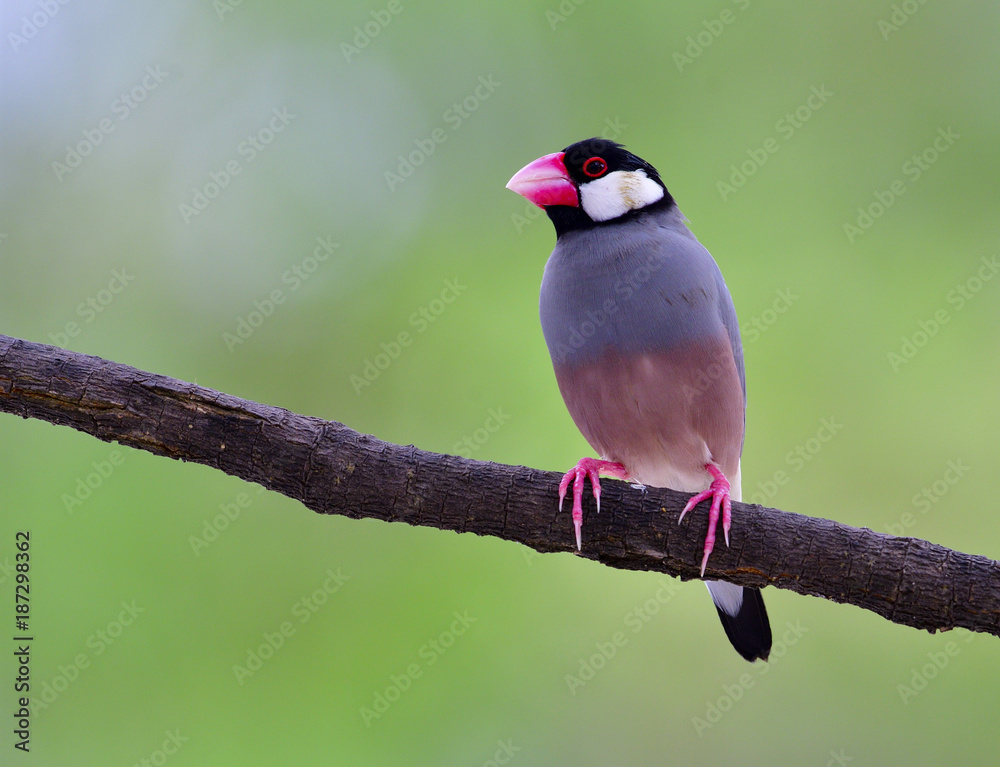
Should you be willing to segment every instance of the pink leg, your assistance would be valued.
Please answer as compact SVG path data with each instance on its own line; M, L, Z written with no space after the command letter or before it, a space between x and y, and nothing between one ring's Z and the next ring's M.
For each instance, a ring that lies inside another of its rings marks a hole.
M628 480L630 477L624 465L620 463L585 457L581 459L573 469L566 473L560 483L559 490L559 509L562 510L564 500L571 481L573 485L573 496L572 517L574 525L577 547L581 551L582 507L582 500L585 478L589 477L599 513L601 491L599 477L601 472L619 479Z
M713 550L716 537L716 530L721 506L724 538L728 548L729 542L729 534L731 523L731 513L730 484L720 468L715 463L705 464L705 469L712 475L713 480L709 488L693 496L686 504L679 518L679 524L684 515L702 501L711 497L712 501L709 513L708 530L705 541L703 558L701 566L701 576L704 577L706 565L710 554Z

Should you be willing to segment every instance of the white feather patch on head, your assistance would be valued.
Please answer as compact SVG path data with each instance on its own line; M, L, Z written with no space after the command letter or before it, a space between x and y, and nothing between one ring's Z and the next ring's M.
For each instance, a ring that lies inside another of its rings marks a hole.
M648 177L643 169L632 171L614 171L600 178L581 184L580 189L581 207L594 222L602 222L616 218L630 211L647 206L660 200L664 195L664 188Z

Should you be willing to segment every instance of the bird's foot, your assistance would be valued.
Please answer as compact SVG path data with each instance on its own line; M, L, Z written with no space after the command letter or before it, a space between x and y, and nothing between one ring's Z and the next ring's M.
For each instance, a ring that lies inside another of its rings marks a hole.
M564 500L571 482L573 487L573 496L572 517L574 525L577 548L581 551L582 510L582 500L585 477L590 479L599 514L601 490L598 474L602 473L625 481L631 477L622 463L584 457L581 459L573 469L566 473L560 483L559 490L559 509L562 510Z
M722 518L722 524L725 542L728 548L731 522L731 505L730 492L731 486L720 468L714 463L705 464L705 469L712 475L713 480L709 488L691 497L683 509L678 521L683 520L684 515L702 501L711 497L712 501L709 513L708 530L705 541L701 566L701 576L704 577L707 561L714 547L717 526L721 508Z

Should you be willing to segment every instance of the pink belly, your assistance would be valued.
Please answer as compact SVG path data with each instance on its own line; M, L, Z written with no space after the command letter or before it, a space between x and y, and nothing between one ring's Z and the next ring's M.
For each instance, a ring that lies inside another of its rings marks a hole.
M557 365L555 372L560 389L573 420L594 449L605 459L622 462L639 482L691 492L706 488L710 479L703 466L713 460L729 478L736 477L744 434L744 397L728 339L708 340L663 352L627 357L611 353L600 359L574 367Z

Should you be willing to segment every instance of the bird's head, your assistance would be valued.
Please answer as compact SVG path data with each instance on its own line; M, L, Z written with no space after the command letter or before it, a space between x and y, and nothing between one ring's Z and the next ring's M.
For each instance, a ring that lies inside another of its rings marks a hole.
M545 210L555 225L558 234L577 229L584 229L630 217L652 206L673 206L673 201L654 167L626 150L620 144L600 138L591 138L571 145L562 151L540 157L517 172L506 186Z

